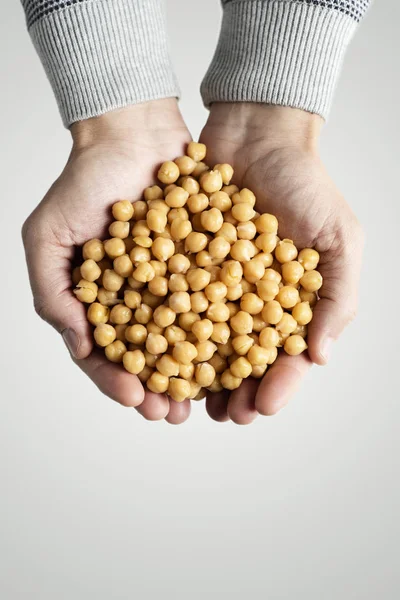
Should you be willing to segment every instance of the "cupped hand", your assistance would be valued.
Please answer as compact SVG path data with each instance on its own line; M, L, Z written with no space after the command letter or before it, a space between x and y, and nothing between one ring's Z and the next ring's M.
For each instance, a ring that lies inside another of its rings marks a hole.
M134 407L148 420L165 419L172 423L182 422L189 416L190 401L179 404L169 401L166 396L145 392L138 378L124 371L120 366L107 361L102 351L93 348L92 333L86 317L86 308L73 295L71 285L71 266L76 247L84 244L88 239L107 236L111 205L117 200L126 199L133 201L140 199L144 188L153 184L157 166L163 161L183 154L190 137L174 99L166 99L133 106L73 125L71 130L74 142L72 152L63 172L42 201L25 222L23 229L23 239L36 312L62 335L74 361L94 382L103 393L125 406Z
M220 103L212 106L209 118L200 138L208 147L207 162L211 164L227 162L235 168L233 183L251 189L257 196L256 210L273 213L279 219L279 237L293 239L297 247L315 247L321 257L319 268L324 281L308 334L308 352L295 357L281 354L274 365L267 372L262 381L246 380L235 392L210 395L207 399L207 409L211 417L220 421L229 419L244 424L251 422L258 414L272 415L284 407L313 363L324 365L328 360L332 343L356 314L357 294L363 243L362 230L354 214L328 175L318 155L318 140L322 124L320 117L295 109L252 104L229 104Z

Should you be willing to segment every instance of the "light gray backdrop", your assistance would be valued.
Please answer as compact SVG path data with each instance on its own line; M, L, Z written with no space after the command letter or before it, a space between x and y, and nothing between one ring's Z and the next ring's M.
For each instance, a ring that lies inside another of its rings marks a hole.
M367 237L359 316L335 348L331 364L325 368L314 368L296 398L278 417L260 419L249 428L211 422L201 404L195 406L189 423L179 427L144 422L133 410L122 409L101 395L70 361L60 338L33 313L20 238L20 225L62 169L70 148L69 134L62 128L50 88L27 35L18 0L2 6L0 28L1 203L0 208L2 263L1 273L0 416L0 597L5 600L87 600L243 598L281 600L396 600L400 593L399 558L399 334L399 107L400 3L396 0L376 2L350 48L329 124L323 135L323 153L327 166L365 226ZM218 0L169 0L169 14L173 56L183 90L182 108L195 137L206 116L197 92L201 77L210 61L219 28L220 14Z

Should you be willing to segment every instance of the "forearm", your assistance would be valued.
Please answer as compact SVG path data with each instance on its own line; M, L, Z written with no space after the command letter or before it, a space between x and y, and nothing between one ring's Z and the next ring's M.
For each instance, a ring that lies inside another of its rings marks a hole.
M82 0L70 2L55 0L51 3L40 0L22 0L26 15L30 35L46 71L56 97L65 126L128 105L162 98L179 96L179 90L169 57L163 4L162 0Z
M224 12L219 42L212 62L202 84L202 96L207 107L216 102L257 102L294 107L318 114L326 118L331 104L333 92L346 48L371 0L255 0L222 0Z

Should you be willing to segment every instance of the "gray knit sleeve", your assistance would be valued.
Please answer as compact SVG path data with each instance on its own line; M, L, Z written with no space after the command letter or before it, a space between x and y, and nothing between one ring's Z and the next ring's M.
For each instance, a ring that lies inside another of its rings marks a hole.
M208 107L214 102L260 102L295 107L326 117L331 104L333 92L346 48L371 0L222 0L224 10L219 42L210 67L202 83L201 90L204 103Z
M31 38L43 64L55 94L64 123L67 127L74 122L102 114L108 111L128 105L166 97L179 97L179 89L169 56L163 0L22 0Z

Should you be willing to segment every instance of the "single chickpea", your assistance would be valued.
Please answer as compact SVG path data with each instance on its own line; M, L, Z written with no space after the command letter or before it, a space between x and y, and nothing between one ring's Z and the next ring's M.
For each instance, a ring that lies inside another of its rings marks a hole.
M195 253L202 251L207 246L208 240L207 236L203 233L195 232L191 232L187 237L185 241L185 248L186 252Z
M151 307L153 310L159 306L164 303L164 298L159 296L154 295L148 288L147 288L142 291L141 296L141 302Z
M262 233L256 238L255 243L257 247L261 250L266 253L272 253L276 248L278 239L276 235L272 233Z
M242 381L242 379L234 376L230 370L231 369L227 369L222 373L221 378L221 383L224 389L232 390L236 389L241 385Z
M82 301L81 302L90 304L94 302L96 299L98 291L98 286L94 282L90 282L83 279L81 279L74 290L74 293L78 300Z
M280 288L279 292L276 297L276 300L280 303L282 307L288 309L294 307L300 300L299 294L298 290L294 287L290 286L284 286Z
M157 355L162 354L166 352L168 347L168 343L165 337L159 334L149 333L146 339L146 350L152 354Z
M203 250L196 254L196 265L199 267L205 267L212 266L213 262L213 258L210 253L206 250Z
M179 207L181 208L173 208L169 211L168 216L168 223L171 225L176 219L185 220L187 221L189 218L189 214L187 210L183 207ZM170 230L172 236L172 227Z
M264 365L253 365L251 376L252 377L256 379L261 379L264 375L267 370L268 366L266 364Z
M146 384L146 383L150 377L154 372L154 370L146 365L145 365L143 369L137 375L142 384Z
M237 235L239 239L251 240L255 238L257 231L256 233L256 228L253 222L249 221L247 222L239 222L237 226Z
M247 188L243 188L240 192L235 194L232 196L233 204L235 205L244 203L245 204L249 204L253 208L256 202L256 198L253 192Z
M181 364L187 365L193 361L197 356L197 350L194 344L186 341L178 342L174 345L172 354L174 359Z
M228 308L225 303L221 302L216 302L210 304L206 312L206 317L215 323L219 323L228 321L230 317L230 313Z
M231 334L230 328L227 322L214 322L211 336L211 340L219 344L223 344L227 343L230 338Z
M136 321L140 324L146 325L151 319L153 314L153 311L151 307L143 303L135 310L134 316Z
M224 222L221 227L218 231L216 235L223 238L230 244L232 244L237 241L238 234L237 229L234 225L230 223Z
M223 283L219 281L214 282L209 284L205 287L204 291L206 296L209 301L214 303L216 302L220 302L226 297L227 291L227 286Z
M103 274L102 280L103 286L107 291L116 292L120 290L125 281L123 277L115 272L115 271L110 269L106 269Z
M281 282L282 278L281 274L273 268L266 268L265 274L264 275L262 279L272 281L278 284Z
M169 291L174 292L187 292L189 288L189 285L185 276L186 275L180 274L172 274L169 279L168 286Z
M175 247L173 241L169 239L162 238L158 238L154 240L152 247L152 252L156 259L165 262L174 255Z
M94 301L89 307L87 313L87 318L90 323L95 326L102 324L106 324L108 320L110 312L108 307L106 307Z
M131 251L129 255L130 259L135 266L136 266L141 263L146 263L150 262L151 258L151 253L149 249L139 246L135 246Z
M145 361L147 366L153 368L155 368L156 363L159 357L160 356L154 355L146 350L144 350Z
M275 325L280 322L284 313L282 308L279 302L275 300L271 300L266 303L262 311L262 317L266 323Z
M214 283L215 282L220 281L220 277L221 269L218 264L214 264L215 263L224 263L223 259L213 259L213 264L209 266L205 267L205 270L210 273L210 283Z
M163 197L163 192L162 188L157 185L152 185L154 186L149 187L144 190L144 197L147 202L150 202L154 200L162 199Z
M112 238L104 241L104 249L109 258L114 259L126 253L126 249L125 244L123 240L119 238Z
M222 213L219 209L215 208L211 208L210 210L204 211L201 214L200 220L202 225L206 231L209 231L215 233L220 229L224 221L224 218Z
M124 239L128 237L130 232L130 226L129 222L119 221L114 221L109 227L109 235L113 238L117 238Z
M133 266L132 262L127 254L121 256L114 259L113 263L114 271L118 274L125 278L130 277L133 273Z
M195 178L188 176L182 178L182 180L180 184L183 189L188 192L189 196L191 196L199 193L200 187L199 183L198 182Z
M155 276L152 280L148 282L148 288L150 292L154 295L160 297L165 297L168 293L168 279L164 277L159 276Z
M156 370L149 378L146 383L146 387L151 391L155 393L159 394L167 392L169 385L169 379L167 376L163 375Z
M132 374L137 375L142 372L145 368L145 356L141 350L136 350L132 351L124 352L122 360L124 367L128 372Z
M187 280L192 291L196 292L204 289L210 282L211 276L209 272L204 269L196 268L191 270L186 274Z
M263 233L268 233L276 235L278 231L278 222L277 218L273 215L265 213L256 218L255 224L258 233L262 234Z
M205 363L200 363L195 368L195 377L196 381L200 386L205 387L211 386L214 380L215 380L216 374L215 370L212 365Z
M190 300L191 298L191 309L194 313L198 313L205 312L209 306L209 302L204 292L200 291L199 292L195 292L191 295Z
M293 333L293 334L298 335L299 335L304 338L306 338L308 331L307 325L299 325L299 323Z
M170 184L175 182L179 178L180 174L178 165L174 162L170 161L165 161L161 166L158 172L158 178L162 183L166 184Z
M202 224L201 223L201 217L202 213L197 213L193 215L191 219L192 225L194 231L197 232L205 234L206 232Z
M150 233L150 229L147 224L146 220L140 220L133 224L131 231L131 233L134 238L137 237L149 237L151 232Z
M105 348L105 352L106 358L110 361L114 363L120 363L123 361L123 357L127 351L126 345L120 340L116 340L110 344Z
M238 260L229 260L224 263L221 270L220 275L221 281L228 287L232 286L237 285L241 282L243 275L243 268Z
M188 313L191 309L190 295L186 292L173 292L169 298L169 306L174 312L178 314L183 313Z
M265 302L272 301L278 295L279 291L279 286L276 282L269 280L262 280L257 282L256 283L256 287L258 296Z
M133 218L134 212L134 208L131 202L127 200L122 200L112 205L112 212L113 216L116 221L129 221Z
M210 170L208 166L204 162L200 161L201 162L198 162L193 172L192 171L192 176L198 178L204 173Z
M229 286L227 289L227 293L226 297L228 301L232 301L233 302L239 299L243 294L243 290L240 284L236 284L238 285Z
M187 155L195 161L198 162L203 161L206 155L206 145L198 142L191 141L188 145L187 150Z
M189 196L188 192L181 187L177 186L166 195L165 201L168 206L172 208L179 208L185 206Z
M144 283L151 281L155 277L155 273L153 267L148 263L143 262L138 265L133 273L133 278L138 281Z
M302 278L300 279L300 283L306 292L314 292L318 291L321 287L323 282L321 274L317 271L313 270L308 270L310 271L306 271Z
M300 251L298 258L299 263L303 266L304 270L307 271L315 270L318 265L320 258L319 254L316 250L309 248L305 248Z
M275 257L281 264L293 261L297 258L298 253L297 249L292 240L284 239L277 244L275 251Z
M194 322L195 322L202 319L199 315L199 314L192 312L194 311L189 311L189 312L181 314L180 313L179 320L179 326L184 330L187 332L191 332Z
M261 251L256 255L255 260L256 260L260 261L263 265L265 269L265 270L272 265L273 261L273 255L270 253L266 253ZM263 280L265 276L265 271L264 274L262 278Z
M140 200L141 201L136 201L134 204L134 215L133 219L136 221L140 221L145 219L146 217L147 212L148 208L147 202Z
M159 358L156 363L156 367L159 372L163 375L167 377L177 377L179 374L179 363L170 355L165 354Z
M172 377L169 381L168 394L174 401L178 402L182 402L190 396L191 386L189 382L183 379L179 378Z
M253 345L250 349L247 355L248 360L252 366L258 366L267 365L270 358L270 349L262 347L258 345Z
M149 228L152 231L160 233L164 231L167 224L167 218L166 214L159 210L154 209L150 209L147 214L146 221Z
M230 338L226 344L217 344L218 348L218 354L222 357L228 359L234 352L231 339Z
M253 318L253 332L260 333L264 328L268 326L268 325L263 318L261 312L260 314L254 315Z
M176 317L176 313L170 308L164 305L161 305L154 310L153 317L154 321L156 325L162 328L168 327L174 323Z
M163 199L156 199L158 200L153 200L148 203L148 212L151 210L155 210L162 213L167 216L167 220L170 210L170 208ZM147 217L148 213L147 213L146 218L147 220Z
M91 259L98 263L100 261L104 258L105 254L104 246L102 241L98 239L92 239L85 243L82 250L83 254L83 258L86 260Z
M195 368L194 363L190 363L186 365L182 364L179 365L179 377L185 379L189 381L191 381L194 376Z
M187 201L187 205L191 213L195 214L203 212L209 205L209 200L207 196L203 193L197 193L189 197Z
M170 191L171 191L177 187L179 187L174 183L167 185L164 189L164 200Z
M146 326L147 332L148 334L152 333L154 334L163 335L164 331L164 328L158 326L154 321L150 321Z
M262 279L265 273L265 268L262 262L256 257L243 265L244 276L247 281L251 283L255 283Z
M135 324L131 326L128 326L125 332L125 337L128 342L136 344L144 344L147 338L148 332L145 326L140 324Z
M284 334L290 334L295 330L297 326L297 322L296 321L291 314L287 313L283 313L281 320L276 325L276 329L280 332Z
M128 307L122 304L117 304L111 308L111 311L109 317L111 323L118 324L126 324L131 320L132 316L132 310Z
M254 344L254 340L250 336L246 335L239 335L232 339L232 345L234 350L236 354L240 356L244 356L248 353L250 349Z
M231 209L232 205L232 202L228 194L222 191L219 191L212 194L211 195L209 200L210 206L219 210L222 212L225 212Z
M300 298L302 302L309 302L311 308L315 306L318 300L318 295L314 292L308 292L302 288L300 288L299 292Z
M192 327L192 332L196 337L199 342L203 342L209 339L213 332L213 323L208 319L204 319L195 322Z
M128 324L117 324L119 325L115 325L114 327L116 334L116 339L124 342L125 344L126 340L127 342L125 334L128 327Z
M239 311L240 310L240 306L236 303L232 302L226 302L226 306L228 307L230 315L230 319L231 318L236 315Z
M233 185L235 184L231 184L229 185L223 186L222 191L223 191L229 195L229 197L230 197L234 196L232 195L239 192L240 191L238 187L239 186Z
M116 332L113 326L103 323L99 323L96 327L93 334L96 342L100 347L105 347L112 343L116 338Z
M217 191L221 190L223 184L221 172L215 170L211 170L203 173L200 177L200 184L202 189L206 192L211 194Z
M243 311L239 311L235 316L230 319L230 324L232 329L237 333L243 335L251 333L253 328L253 320L252 316L248 313Z
M169 345L174 346L177 342L186 341L186 332L181 328L175 325L171 325L166 327L164 335L167 340Z
M217 346L211 340L206 340L202 342L196 342L195 345L197 351L197 355L194 360L196 363L201 362L205 362L212 358L212 357L217 350Z
M305 350L306 350L308 346L303 337L299 335L290 335L286 340L284 344L284 349L287 354L294 356L301 354Z
M232 166L226 163L222 163L224 164L218 164L214 166L214 170L220 171L222 178L223 183L225 186L229 185L234 173Z
M299 325L306 325L311 322L313 315L309 302L300 302L294 306L292 311L292 315Z
M214 259L223 259L229 254L231 246L229 242L225 238L221 236L216 236L209 244L209 250L210 256Z
M240 284L242 288L243 294L248 293L256 293L257 291L257 289L256 285L249 282L245 279L242 279L240 283Z
M107 290L104 288L99 288L97 294L97 299L100 304L110 307L121 302L123 302L122 301L118 299L118 293L116 292L111 292Z
M240 203L234 205L231 210L231 213L234 219L235 219L239 222L246 222L251 221L255 214L255 212L250 204L244 203Z
M260 313L264 307L264 303L262 299L257 295L253 293L246 293L241 297L240 304L240 309L245 312L251 315L256 315Z
M266 327L260 332L259 337L259 344L263 347L267 348L273 346L279 346L279 335L276 329L271 327Z
M214 355L208 362L214 369L217 374L221 374L227 367L228 364L225 358L224 358L217 353L214 354Z
M243 355L232 362L230 366L230 371L234 377L241 378L239 379L244 379L250 376L252 369L252 365Z
M165 262L161 262L156 260L151 260L150 263L154 270L156 278L157 277L163 277L166 275L167 271L167 265Z
M296 261L290 261L282 265L282 276L286 283L291 284L297 284L303 275L304 273L304 269L300 262Z
M190 175L194 170L196 166L196 161L191 158L192 157L186 156L182 156L174 160L176 165L177 165L179 169L180 175L185 176Z
M146 248L151 248L153 241L150 237L142 236L136 236L133 240L134 244L141 247Z
M232 259L245 263L251 260L255 256L256 252L252 243L250 240L237 240L231 247L230 252Z
M171 236L173 240L179 241L187 238L187 237L192 231L192 225L190 221L181 219L174 219L171 224Z
M185 274L190 267L190 262L188 258L182 254L175 254L169 259L168 264L168 269L171 274Z

